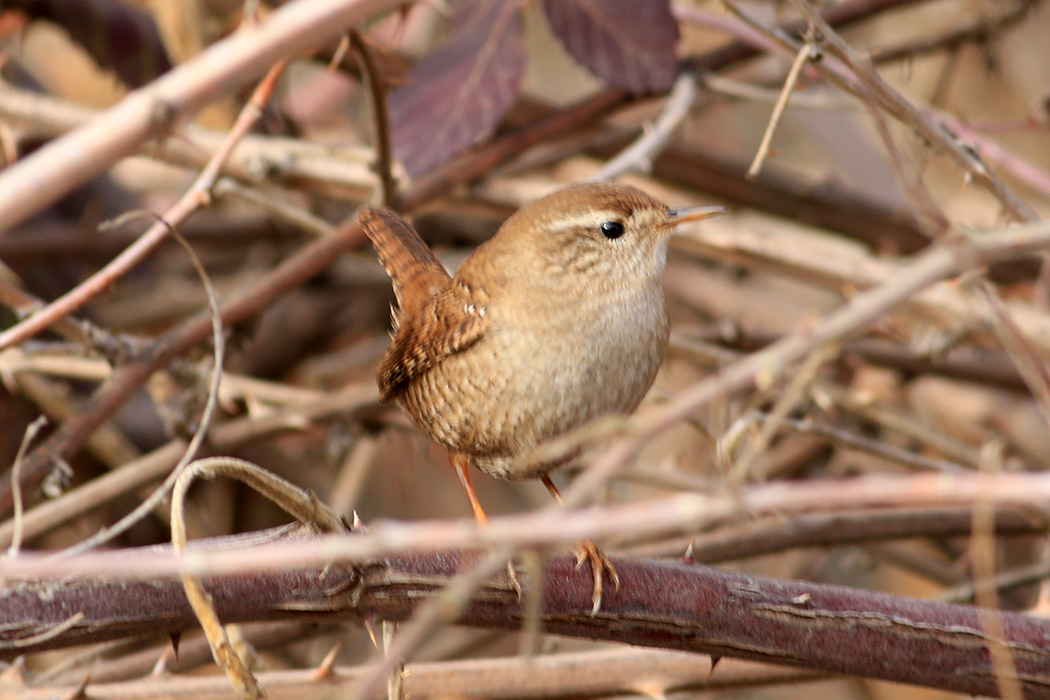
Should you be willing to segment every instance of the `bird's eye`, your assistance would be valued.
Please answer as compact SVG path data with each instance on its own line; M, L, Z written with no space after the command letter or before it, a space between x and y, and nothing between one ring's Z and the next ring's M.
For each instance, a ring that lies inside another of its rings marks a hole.
M601 224L600 228L602 235L608 239L612 240L620 238L624 234L625 230L624 226L621 222L615 221L606 221Z

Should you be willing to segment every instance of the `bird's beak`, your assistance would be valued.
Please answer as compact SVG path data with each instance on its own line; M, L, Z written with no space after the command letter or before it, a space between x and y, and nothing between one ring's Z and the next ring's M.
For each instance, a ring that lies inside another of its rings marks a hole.
M701 206L678 209L667 209L667 218L660 227L671 228L683 223L700 220L728 213L725 207L715 205L713 206Z

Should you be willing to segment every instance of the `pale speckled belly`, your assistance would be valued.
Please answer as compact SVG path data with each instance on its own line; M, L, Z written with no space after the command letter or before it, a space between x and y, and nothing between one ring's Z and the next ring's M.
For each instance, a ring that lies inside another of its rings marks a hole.
M588 312L602 318L586 336L571 327L579 316L566 314L562 327L504 329L487 333L483 340L415 379L398 400L422 431L446 447L470 456L475 465L491 475L508 479L533 478L559 465L538 465L526 471L512 468L514 458L543 441L563 433L601 414L632 412L649 389L663 359L667 335L667 322L661 298L658 313L644 319L626 319L614 309Z

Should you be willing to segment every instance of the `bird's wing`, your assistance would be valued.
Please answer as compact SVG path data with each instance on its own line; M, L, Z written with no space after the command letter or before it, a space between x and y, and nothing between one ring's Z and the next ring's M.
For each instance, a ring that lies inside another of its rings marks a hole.
M383 400L396 397L408 383L450 357L471 347L483 337L489 324L484 305L478 302L476 292L453 281L447 288L436 296L416 314L402 316L391 343L377 368L377 380Z
M410 225L389 211L366 208L361 211L362 226L376 248L381 262L392 278L400 309L394 312L394 337L377 368L377 381L383 401L396 397L408 383L448 357L469 348L483 336L487 323L484 291L477 287L453 281L430 250Z

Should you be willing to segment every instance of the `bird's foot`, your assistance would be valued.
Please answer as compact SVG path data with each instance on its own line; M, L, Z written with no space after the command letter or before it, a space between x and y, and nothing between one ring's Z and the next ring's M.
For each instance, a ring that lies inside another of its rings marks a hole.
M617 571L611 560L590 540L585 540L577 545L574 551L577 560L576 568L580 569L585 561L589 561L593 576L592 610L591 614L596 615L600 608L604 587L604 576L607 571L609 578L614 586L614 590L619 591L620 583Z
M511 585L517 594L517 600L520 604L523 598L523 591L513 559L508 560L506 565L508 577Z

